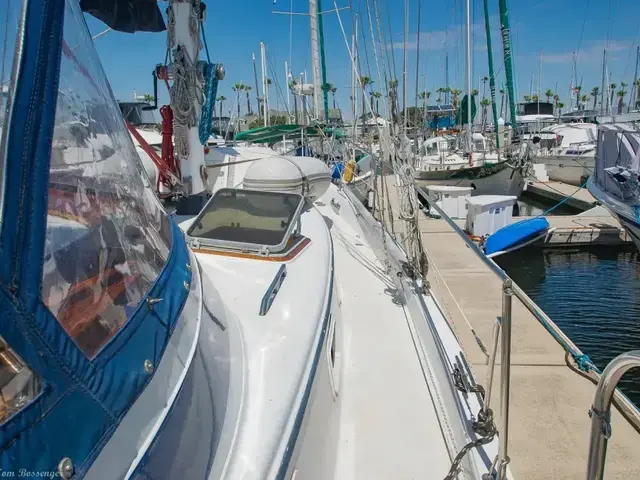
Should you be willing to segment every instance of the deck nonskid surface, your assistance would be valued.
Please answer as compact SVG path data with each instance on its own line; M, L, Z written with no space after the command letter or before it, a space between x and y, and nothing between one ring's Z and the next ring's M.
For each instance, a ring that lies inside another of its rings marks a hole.
M395 303L393 285L372 251L358 234L336 215L331 215L330 221L335 251L335 274L342 306L342 320L344 332L344 365L341 389L341 420L336 475L336 479L384 479L443 478L449 468L450 461L435 412L408 327L404 308Z

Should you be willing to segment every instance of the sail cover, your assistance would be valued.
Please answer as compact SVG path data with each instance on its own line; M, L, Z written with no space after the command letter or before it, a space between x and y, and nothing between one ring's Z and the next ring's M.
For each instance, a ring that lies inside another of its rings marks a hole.
M166 30L166 26L156 0L80 0L80 4L82 11L88 13L102 21L114 30L129 33L134 33L138 31L159 32Z

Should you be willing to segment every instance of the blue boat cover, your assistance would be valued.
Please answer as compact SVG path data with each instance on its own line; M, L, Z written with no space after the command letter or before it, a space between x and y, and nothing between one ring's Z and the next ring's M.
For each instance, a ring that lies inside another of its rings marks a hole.
M502 228L488 237L485 243L485 253L489 255L497 252L506 250L534 238L549 229L549 223L545 217L537 217L536 218L528 219L517 222Z

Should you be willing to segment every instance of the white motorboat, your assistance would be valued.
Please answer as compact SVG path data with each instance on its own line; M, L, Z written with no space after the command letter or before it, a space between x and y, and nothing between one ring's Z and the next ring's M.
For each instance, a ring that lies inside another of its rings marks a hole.
M534 163L540 163L544 164L549 179L577 186L584 186L586 181L593 173L595 165L596 135L597 125L590 123L571 123L555 125L543 128L539 133L540 141L539 150L533 159Z
M416 171L416 179L423 185L442 185L468 187L473 187L472 195L512 195L519 196L524 189L527 166L514 166L508 161L499 159L497 152L492 152L488 146L485 137L479 133L473 133L473 148L471 154L462 154L458 144L458 138L453 136L440 136L427 139L421 144L419 162Z
M144 170L100 64L77 0L39 2L27 0L21 14L7 16L17 20L16 55L1 144L5 185L2 229L0 356L1 472L68 479L296 479L483 478L498 457L496 429L456 338L433 295L424 292L404 251L345 187L331 183L328 167L318 159L268 154L249 163L239 188L216 188L203 211L180 224L162 207ZM97 130L91 141L73 139L68 119L84 115L89 104ZM60 103L61 92L77 96L72 104ZM188 14L192 5L173 1L168 8L185 7ZM505 455L497 468L507 471ZM60 149L51 163L52 145Z
M636 123L616 123L614 124L603 124L598 127L597 149L595 160L595 174L589 178L587 187L596 200L608 209L620 222L634 242L636 247L640 249L640 185L639 181L640 171L640 132Z

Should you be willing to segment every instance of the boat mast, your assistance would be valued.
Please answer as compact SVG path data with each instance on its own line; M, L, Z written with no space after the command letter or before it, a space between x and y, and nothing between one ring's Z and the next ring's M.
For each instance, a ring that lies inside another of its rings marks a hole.
M178 126L174 138L176 153L179 159L183 180L191 187L186 189L189 194L196 194L204 191L206 187L203 172L205 172L204 149L199 137L199 126L202 108L202 99L195 95L191 98L178 98L192 91L204 89L202 83L197 80L198 75L189 76L185 75L186 79L175 76L171 92L171 101L174 113L174 125ZM189 2L171 0L169 7L174 20L172 28L168 28L168 43L174 51L174 62L172 66L175 73L179 70L185 72L199 68L198 61L200 53L200 0ZM187 78L193 78L198 85L187 85ZM188 105L187 112L183 114L179 114L184 109L184 104ZM184 82L183 86L178 84Z
M405 0L404 5L404 40L403 63L403 136L406 137L408 125L407 99L408 65L408 38L409 12L408 0ZM403 142L405 141L403 137Z
M492 109L494 121L495 139L496 147L498 151L498 155L500 155L500 145L498 121L495 88L495 80L493 60L491 35L488 6L488 0L483 0L485 26L488 55L489 71L490 92L492 104Z
M318 21L317 17L318 11L318 0L309 0L310 31L311 37L312 62L313 70L313 83L314 115L316 119L321 118L321 90L322 92L319 52L318 29Z
M466 78L467 100L467 126L468 130L467 135L467 151L471 153L472 147L472 128L471 124L472 112L472 103L471 86L472 82L471 45L471 9L470 0L466 0L466 65L467 73Z
M538 79L537 100L537 114L540 115L540 108L541 86L541 81L542 59L542 49L540 49L539 56L538 75Z
M260 44L261 54L262 83L263 89L263 120L264 126L269 126L269 118L268 113L269 111L268 94L267 71L266 66L266 52L265 45L262 41Z
M287 94L287 109L289 113L291 109L290 100L290 90L288 86L289 80L289 72L288 63L286 59L284 63L285 67L285 83Z
M606 71L606 47L603 51L602 75L601 90L600 112L602 116L605 114L605 96L604 98L605 93ZM607 97L608 100L608 94Z
M258 107L258 115L259 117L262 113L261 108L261 103L260 92L258 82L257 71L256 62L256 58L254 53L252 53L253 66L254 76L255 88Z
M421 16L421 5L422 1L418 0L417 17L417 37L416 59L415 90L415 105L418 109L419 91L419 82L420 38ZM424 108L418 110L422 112L417 115L419 119L419 126L416 126L414 136L414 142L416 157L419 150L419 135L422 136L423 125L424 117L423 119Z
M637 101L638 85L637 86L638 80L638 67L639 67L638 63L640 55L640 46L637 46L636 53L635 71L634 76L634 80L632 86L632 93L628 107L626 111L631 112L632 104L635 111L635 105Z
M358 45L357 40L358 30L357 13L356 15L356 20L354 23L354 33L352 36L352 103L353 120L352 139L355 143L357 136L357 96L356 92L358 83L356 63L358 58L357 49ZM362 129L364 132L364 123Z
M326 123L329 119L329 108L328 97L326 71L327 73L326 65L325 50L324 45L323 22L321 8L321 0L317 0L318 29L320 58L321 62L322 83L323 101L323 107L324 117L319 116L319 118L323 118Z
M449 58L448 51L445 56L445 82L446 90L447 90L445 94L445 102L448 106L451 103L450 96L449 71ZM448 115L451 116L451 113Z
M502 38L504 59L505 61L505 72L506 78L512 128L515 132L517 122L516 109L516 100L514 88L513 73L513 66L511 50L510 33L509 21L507 5L507 0L499 0L500 23Z

